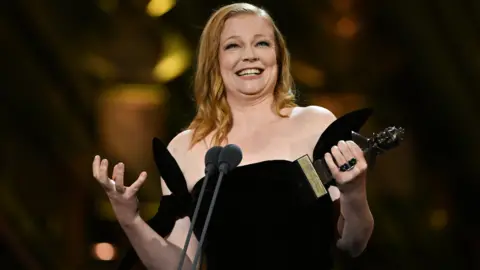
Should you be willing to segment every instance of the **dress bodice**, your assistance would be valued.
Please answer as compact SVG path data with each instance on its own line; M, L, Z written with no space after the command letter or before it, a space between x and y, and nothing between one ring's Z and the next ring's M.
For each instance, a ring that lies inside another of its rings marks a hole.
M293 162L284 160L271 160L237 167L224 177L222 182L210 222L203 248L208 270L253 269L332 269L332 261L330 252L334 236L333 204L328 194L306 204L305 196L312 196L312 194L306 194L302 188L304 173L298 165ZM199 240L218 176L214 176L208 179L206 191L200 209L194 232ZM204 177L192 188L192 205L196 205ZM192 207L188 216L192 217L194 207Z

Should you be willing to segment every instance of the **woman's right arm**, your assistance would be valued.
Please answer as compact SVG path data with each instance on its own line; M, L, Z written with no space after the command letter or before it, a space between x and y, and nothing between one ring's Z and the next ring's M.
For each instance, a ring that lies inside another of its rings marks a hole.
M147 269L176 270L178 266L182 249L183 249L190 224L190 219L186 217L177 221L170 235L165 239L158 235L139 215L130 223L121 225L131 244L142 262ZM187 255L183 265L183 269L191 269L194 255L198 243L193 234L187 251ZM165 196L170 193L162 179L162 188Z
M108 176L108 161L96 156L93 163L93 175L98 180L105 190L120 224L139 258L147 269L172 270L176 270L178 266L181 252L185 242L188 230L190 225L190 221L188 217L176 221L175 225L170 235L164 238L157 234L141 217L138 212L138 202L136 194L146 179L146 174L144 171L132 185L127 187L123 186L124 168L123 162L114 166L112 180ZM182 133L174 138L167 147L178 163L185 157L185 150L188 149L188 138ZM193 256L197 246L197 241L193 235L187 250L187 255L182 269L191 269ZM167 195L171 193L162 179L162 194Z
M175 225L171 233L165 239L160 236L138 215L130 224L123 224L122 227L141 261L149 269L176 270L180 261L180 258L190 225L190 221L189 216L176 221ZM184 131L179 134L168 144L167 148L180 166L184 161L190 141L190 131ZM198 242L194 235L192 235L187 251L187 255L183 265L183 269L191 269L193 260L198 244ZM162 178L161 181L162 192L164 196L172 194Z

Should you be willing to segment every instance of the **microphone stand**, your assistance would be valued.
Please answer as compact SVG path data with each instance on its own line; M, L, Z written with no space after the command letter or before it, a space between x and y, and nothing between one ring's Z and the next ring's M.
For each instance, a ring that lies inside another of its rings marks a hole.
M222 170L220 170L219 175L212 198L206 218L203 229L201 235L198 248L195 254L194 260L192 266L192 270L195 270L198 263L200 252L202 249L203 243L205 239L206 234L214 207L219 191L223 178L226 173ZM198 203L197 206L199 205Z
M241 149L237 146L233 144L229 144L222 149L218 157L218 168L219 174L218 178L209 208L201 235L198 248L195 254L194 261L193 260L192 270L195 270L198 263L199 258L209 225L210 221L216 201L223 178L227 173L233 169L238 166L242 159L242 154Z
M206 188L208 179L209 179L211 173L208 173L212 171L209 171L205 176L204 181L201 188L196 206L193 215L189 229L187 236L180 258L179 264L177 270L182 270L185 258L186 258L186 254L194 228L200 209L201 204Z
M200 209L206 188L208 180L218 169L218 163L219 155L223 148L219 146L214 146L208 150L205 156L205 174L204 181L202 185L192 218L191 222L185 242L184 247L181 252L179 264L177 269L182 270L186 256L186 254L194 228Z

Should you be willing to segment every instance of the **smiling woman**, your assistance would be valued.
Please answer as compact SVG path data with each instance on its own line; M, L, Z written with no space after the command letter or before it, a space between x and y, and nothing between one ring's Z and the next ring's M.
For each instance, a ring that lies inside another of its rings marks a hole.
M158 213L169 213L151 227L138 215L135 194L146 179L145 172L129 187L123 187L124 163L115 165L112 182L106 173L109 162L97 156L93 163L93 173L106 190L118 219L139 257L148 269L176 269L184 253L183 269L195 268L197 248L202 250L209 270L240 269L332 269L331 247L336 243L339 248L355 256L363 251L370 237L373 226L373 219L367 202L365 189L367 165L361 149L352 141L340 141L325 156L325 160L338 185L327 190L329 194L306 203L300 182L306 175L296 163L300 158L311 157L322 133L336 118L329 110L317 106L301 107L295 105L288 52L282 36L272 20L264 10L250 4L240 3L222 7L212 15L201 36L195 79L195 95L197 103L197 113L188 129L177 135L168 146L168 151L158 150L171 155L178 166L157 164L169 173L161 172L166 179L161 180L164 195ZM224 146L230 143L242 148L243 158L238 167L225 176L210 221L204 247L199 245L197 238L203 229L215 181L208 181L205 197L202 203L191 241L185 244L199 192L200 183L206 183L204 162L206 153L212 146ZM335 240L335 226L341 236ZM334 202L340 205L341 212L334 206Z
M272 27L267 19L251 14L235 16L227 21L220 37L221 43L219 55L220 72L224 82L227 93L227 97L231 97L230 106L233 100L238 100L238 95L258 95L269 96L268 89L274 89L278 75L278 68L276 58L275 39Z
M232 100L227 100L228 96L234 96L241 94L246 85L238 89L238 85L243 85L246 81L234 83L238 76L231 76L242 68L251 67L261 67L268 70L260 80L247 84L256 87L263 87L273 92L273 106L277 114L282 117L286 116L281 109L295 107L295 95L293 87L293 79L290 72L290 60L285 41L281 33L267 12L253 5L240 3L223 7L216 12L207 23L200 40L197 70L195 78L195 96L198 108L197 114L188 128L193 130L192 145L199 142L216 129L211 139L213 144L219 144L226 139L228 133L233 125L231 113ZM237 103L250 98L243 92L243 98L235 99ZM261 94L264 98L270 96L270 103L272 97L264 91ZM251 98L260 100L255 94ZM220 36L220 40L214 37L214 35ZM269 79L271 84L266 85ZM258 59L261 55L262 59Z

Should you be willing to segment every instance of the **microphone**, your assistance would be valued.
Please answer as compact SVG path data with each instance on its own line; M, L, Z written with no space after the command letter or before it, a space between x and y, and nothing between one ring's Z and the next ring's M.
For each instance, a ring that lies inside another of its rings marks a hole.
M243 157L241 149L237 145L229 144L223 148L219 155L218 161L219 167L218 166L219 172L218 181L217 181L209 208L205 222L201 235L200 242L193 261L192 270L195 270L198 263L200 252L202 250L202 246L205 239L206 234L209 224L210 220L219 190L222 181L224 176L239 165Z
M194 228L199 211L200 207L206 187L209 176L210 177L216 173L218 166L219 155L224 147L218 146L214 146L208 150L205 156L205 174L204 181L201 188L196 206L193 215L187 236L184 246L182 250L178 267L178 270L182 270L188 247Z
M218 165L219 163L219 171L224 174L226 174L238 166L243 158L241 149L236 145L232 144L229 144L222 150L219 156Z

